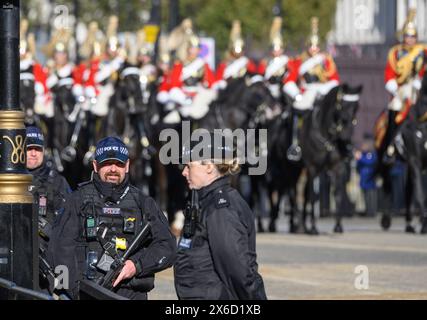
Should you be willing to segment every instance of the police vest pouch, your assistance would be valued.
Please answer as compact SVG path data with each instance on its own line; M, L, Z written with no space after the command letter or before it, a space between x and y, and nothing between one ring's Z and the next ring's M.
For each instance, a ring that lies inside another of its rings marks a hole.
M134 234L136 229L136 218L132 217L126 217L125 219L124 217L123 228L123 232L126 233Z

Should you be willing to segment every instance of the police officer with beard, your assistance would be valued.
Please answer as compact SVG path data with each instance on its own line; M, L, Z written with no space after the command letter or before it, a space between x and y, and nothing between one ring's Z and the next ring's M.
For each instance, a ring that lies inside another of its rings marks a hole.
M174 267L175 275L175 287L179 299L237 300L266 300L266 295L262 278L258 271L258 265L256 259L256 252L254 214L238 192L230 186L229 175L239 172L239 165L232 155L232 147L223 136L211 134L196 144L191 143L183 148L183 162L185 166L182 174L186 178L192 194L192 201L186 211L183 232L178 244L178 251L177 260ZM200 146L203 151L200 156Z
M79 281L84 279L96 282L102 278L109 269L105 267L106 242L115 244L116 254L121 255L130 243L148 221L151 226L151 238L126 260L123 268L113 284L116 293L126 298L139 300L147 299L147 294L154 286L154 274L169 267L174 263L176 251L176 241L169 229L167 220L152 198L144 196L140 190L130 184L129 179L129 153L127 147L120 139L113 137L107 137L97 143L93 165L94 170L91 180L80 184L77 190L67 198L64 212L54 225L52 244L50 248L53 253L54 265L67 265L69 272L69 287L68 294L75 299L79 298L78 287ZM101 235L99 230L104 230Z
M50 238L52 225L57 215L62 212L63 205L67 194L71 193L71 189L66 179L55 170L50 162L45 161L44 150L44 136L40 129L32 126L26 128L26 167L33 176L33 181L30 187L30 191L33 195L34 199L34 209L37 213L39 230L39 252L41 257L46 263L40 262L40 268L39 285L42 291L51 290L49 284L49 274L47 269L49 266L49 258L47 254L48 243Z

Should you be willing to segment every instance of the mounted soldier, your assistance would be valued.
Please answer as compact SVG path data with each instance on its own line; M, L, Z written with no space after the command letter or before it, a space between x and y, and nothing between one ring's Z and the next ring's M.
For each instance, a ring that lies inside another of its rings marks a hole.
M175 62L170 73L170 87L169 96L170 100L177 104L181 117L193 119L201 119L208 111L210 102L216 98L215 90L209 90L214 82L214 73L206 62L199 56L200 52L200 40L193 30L191 19L185 19L181 25L184 35L182 44L179 48L178 55L179 60Z
M303 114L308 110L312 110L315 104L318 104L331 90L339 85L339 75L334 61L331 55L321 51L318 30L318 17L313 17L311 21L311 33L306 50L302 54L295 58L292 64L292 70L288 80L284 88L285 92L293 99L294 120L298 118L298 123L301 123ZM298 130L294 130L293 139L296 142L292 144L288 151L288 155L289 159L294 159L298 161L301 157L301 149L298 142ZM297 128L301 127L298 124Z
M109 23L107 30L107 37L106 41L100 41L96 36L92 42L92 50L89 63L89 70L85 78L86 83L85 90L85 94L90 102L90 108L91 118L88 125L89 127L91 140L89 149L84 158L85 165L89 164L93 157L95 149L95 141L99 140L104 134L105 127L104 123L109 110L109 106L111 98L114 93L114 85L118 76L118 72L121 68L126 58L126 53L119 43L117 32L119 22L117 16L110 16ZM96 25L91 26L95 30Z
M283 101L282 93L286 93L285 86L289 81L290 71L290 66L292 62L291 58L284 53L284 48L285 48L281 32L282 24L282 17L275 17L272 24L270 32L270 58L260 61L259 69L260 73L264 75L264 79L272 95L279 101Z
M53 149L55 162L59 171L64 171L62 164L60 162L59 151L63 149L67 144L72 129L71 116L75 108L77 102L84 102L83 79L83 74L86 67L82 64L77 66L69 60L71 33L68 29L57 29L53 35L50 42L44 47L44 52L49 59L47 63L49 70L49 76L46 82L48 88L53 95L54 111L54 116L50 125L51 131L49 135L48 143Z
M245 54L245 43L241 34L241 24L239 20L234 20L230 34L229 48L224 61L220 63L217 69L216 75L215 88L224 89L230 80L235 79L249 77L249 84L259 81L262 81L262 77L259 74L258 68L255 62L248 58Z
M391 161L395 154L394 148L391 143L395 136L398 127L406 117L411 107L416 101L421 85L421 80L423 76L424 70L423 66L424 60L427 55L427 50L426 46L417 43L417 28L414 20L416 16L416 12L413 8L409 13L406 21L401 31L402 43L395 46L389 51L385 72L385 88L390 93L391 97L388 107L388 115L387 130L377 138L377 147L383 149L384 159L381 160ZM383 122L386 121L385 117Z
M45 68L35 60L36 48L34 33L28 33L28 20L22 18L20 29L20 95L21 107L26 114L25 122L30 125L36 124L43 128L44 133L47 134L47 128L40 121L40 116L48 115L49 117L53 117L53 109L52 100L46 83L48 70Z

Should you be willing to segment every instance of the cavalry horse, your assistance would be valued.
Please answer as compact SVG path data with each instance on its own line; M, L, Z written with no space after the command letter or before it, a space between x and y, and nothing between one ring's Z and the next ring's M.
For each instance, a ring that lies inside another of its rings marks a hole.
M309 214L311 222L311 229L306 226L307 210L306 204L300 222L306 233L315 235L319 233L316 226L316 210L315 206L318 195L318 189L315 184L315 179L319 174L325 170L330 170L335 180L335 198L337 210L335 218L335 223L334 232L343 233L342 220L346 179L346 163L352 155L352 137L353 129L356 123L356 114L358 109L360 94L362 90L362 86L353 88L346 85L333 88L323 99L319 104L315 105L312 111L305 116L301 130L300 140L304 165L307 170L307 179L306 196L305 201L310 204Z
M304 167L302 159L289 159L288 155L288 151L293 142L292 140L294 127L299 124L293 121L291 107L289 101L284 101L280 115L269 121L267 125L268 135L268 170L266 174L266 180L268 189L270 205L270 219L268 229L269 232L276 232L276 221L279 216L280 203L284 195L288 196L289 203L287 215L289 215L289 233L295 233L299 232L298 225L294 219L298 217L297 198L297 184ZM262 222L258 218L258 231L265 231Z
M59 83L50 89L53 95L53 101L54 111L53 118L51 118L50 125L49 136L48 140L53 152L53 158L56 166L59 171L70 177L75 177L76 169L71 167L76 167L76 164L71 161L67 161L62 157L60 157L60 153L67 146L72 134L73 125L70 121L70 116L76 106L77 100L72 91L72 84L59 84ZM76 183L70 182L74 185Z
M129 157L132 163L130 175L131 179L134 184L142 189L144 193L154 196L156 189L153 169L154 157L157 151L152 143L155 134L151 128L148 113L148 109L155 108L155 96L153 93L155 88L150 85L146 87L141 83L140 70L135 66L128 64L120 70L114 93L109 104L109 113L107 117L107 134L119 136L125 143L129 150Z
M407 175L405 185L406 199L406 224L405 231L409 233L417 232L411 223L413 219L412 212L412 205L419 209L421 226L420 233L427 234L427 214L425 201L426 197L423 185L422 172L427 169L427 72L425 72L422 83L422 86L415 104L412 105L407 116L403 121L399 128L396 137L393 141L394 145L399 157L407 163ZM391 212L385 212L382 217L381 224L384 230L390 229L392 217ZM383 173L387 171L388 166L381 162ZM390 189L385 189L386 193Z
M268 194L268 182L266 178L270 170L270 154L271 138L269 134L270 124L277 115L281 114L281 106L272 95L266 85L262 82L248 83L246 78L238 78L229 81L227 87L223 90L219 91L217 99L210 104L208 114L196 123L196 127L203 128L212 131L215 129L229 129L233 131L236 129L248 130L247 129L267 129L268 134L267 145L261 145L256 134L255 137L245 137L255 139L258 157L263 156L262 153L267 151L267 174L263 175L250 175L250 185L245 186L243 180L240 181L240 190L252 208L255 208L257 201L260 205L262 200L260 195L264 189ZM243 165L241 177L248 175L249 165ZM259 231L263 230L261 220L261 216L257 214ZM252 133L248 131L244 134Z

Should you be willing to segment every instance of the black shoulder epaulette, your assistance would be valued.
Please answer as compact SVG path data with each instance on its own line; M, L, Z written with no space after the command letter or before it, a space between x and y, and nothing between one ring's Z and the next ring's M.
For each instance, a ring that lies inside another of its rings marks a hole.
M216 201L215 206L217 208L221 208L228 207L230 204L229 198L227 194L222 190L219 190L216 196L215 201Z
M129 191L132 192L138 192L136 193L142 192L140 189L133 185L129 184Z

